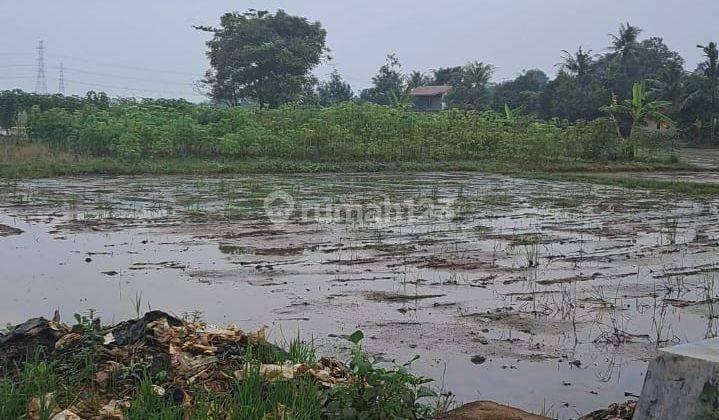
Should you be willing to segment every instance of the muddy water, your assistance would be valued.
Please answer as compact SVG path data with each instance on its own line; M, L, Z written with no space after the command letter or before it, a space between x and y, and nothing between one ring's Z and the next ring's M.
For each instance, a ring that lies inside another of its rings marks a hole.
M440 173L417 175L254 176L213 178L174 177L72 178L0 183L0 321L14 323L59 309L64 319L93 308L108 323L154 308L249 328L268 325L277 341L300 334L314 340L322 354L347 347L341 336L362 328L370 352L402 362L418 354L415 371L433 378L463 401L490 399L566 418L639 394L646 365L658 347L715 336L715 273L719 269L717 203L586 184L531 181L495 175ZM268 219L264 198L279 191L294 202L294 211ZM391 213L385 218L368 217L400 203L419 203L422 210L434 205L433 213ZM346 209L349 204L365 212L361 219L311 209Z

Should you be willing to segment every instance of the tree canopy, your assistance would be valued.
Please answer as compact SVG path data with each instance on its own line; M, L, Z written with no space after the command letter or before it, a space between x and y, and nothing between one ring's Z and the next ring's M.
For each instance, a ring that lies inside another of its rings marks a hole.
M208 95L214 103L231 106L246 105L274 108L292 102L304 105L325 107L353 100L397 107L411 106L409 89L431 85L449 85L454 88L443 98L447 107L480 112L493 110L502 115L511 110L513 115L525 114L548 120L555 119L572 123L581 120L587 121L602 117L602 108L611 105L614 97L620 106L635 97L635 83L643 83L644 101L666 103L667 107L661 110L675 122L680 133L700 143L719 143L717 128L719 124L719 51L715 42L701 42L697 45L705 59L694 70L687 70L682 56L668 47L660 36L644 37L642 29L629 23L621 24L614 33L609 34L604 54L580 46L560 51L557 75L550 79L541 69L526 70L510 80L493 82L494 65L477 60L460 65L438 66L431 70L404 72L398 56L390 53L371 80L371 86L359 92L358 96L336 70L320 83L311 72L329 55L325 43L326 33L320 24L279 10L275 13L250 9L244 13L232 12L222 16L219 27L197 27L212 34L207 53L211 67L204 80L209 89ZM87 98L37 95L7 91L0 94L0 123L6 127L15 121L19 111L37 105L42 109L57 107L76 110L88 103L108 103L108 97L91 92ZM628 135L633 125L630 112L614 112L622 135Z
M330 75L329 79L320 83L317 89L318 101L320 106L330 106L338 103L350 101L354 98L354 94L350 85L344 81L338 71L334 70Z
M367 102L371 102L382 105L390 105L391 101L392 95L400 95L406 89L405 77L404 77L399 59L393 54L389 54L386 59L385 63L381 66L377 73L372 79L373 86L362 91L360 95L360 100Z
M306 18L289 15L282 10L272 13L265 11L250 10L244 13L232 12L222 16L219 28L209 27L196 28L213 34L213 38L207 42L208 49L207 54L212 68L206 74L205 82L210 88L209 95L215 102L235 106L249 100L261 107L275 107L287 102L299 100L314 87L316 80L311 74L311 70L319 64L328 51L325 44L326 32L319 22L310 23Z

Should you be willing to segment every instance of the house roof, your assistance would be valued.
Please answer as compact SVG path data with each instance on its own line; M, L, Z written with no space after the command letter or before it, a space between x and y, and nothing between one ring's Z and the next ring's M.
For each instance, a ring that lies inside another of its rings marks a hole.
M448 93L452 88L452 86L422 86L414 89L410 92L411 96L431 96L442 95Z

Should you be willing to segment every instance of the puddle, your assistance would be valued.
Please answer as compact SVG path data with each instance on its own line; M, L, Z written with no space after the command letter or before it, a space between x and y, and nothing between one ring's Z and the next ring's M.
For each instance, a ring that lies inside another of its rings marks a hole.
M110 324L151 308L202 317L211 323L232 323L248 331L267 323L275 339L294 337L298 331L326 352L347 347L341 336L362 328L368 351L403 362L418 354L414 368L455 393L459 401L494 400L537 412L546 411L568 419L640 393L646 364L658 347L717 335L715 279L719 270L719 216L715 201L677 198L654 193L577 183L549 182L475 173L380 175L188 177L92 177L0 182L0 290L0 321L16 323L38 315L51 316L57 307L64 320L93 307ZM392 218L380 223L356 223L342 219L293 215L274 225L264 212L265 197L281 189L301 208L418 200L452 203L450 219Z

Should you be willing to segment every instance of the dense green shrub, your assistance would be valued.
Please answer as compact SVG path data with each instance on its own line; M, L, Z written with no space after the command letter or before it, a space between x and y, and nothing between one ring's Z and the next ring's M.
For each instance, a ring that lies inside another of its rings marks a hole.
M52 109L44 111L34 108L28 118L28 132L32 139L81 154L100 156L114 156L126 159L182 157L273 158L325 161L373 160L381 162L443 160L482 160L533 161L571 159L606 161L621 159L628 155L621 149L627 146L618 137L613 123L606 119L570 124L559 121L543 121L528 117L507 118L492 112L478 113L474 111L451 109L436 113L424 113L393 107L348 102L325 108L302 107L293 105L272 109L229 108L190 104L183 101L130 101L115 104L105 108L88 105L79 110ZM660 151L662 141L652 143L641 156L645 158Z

